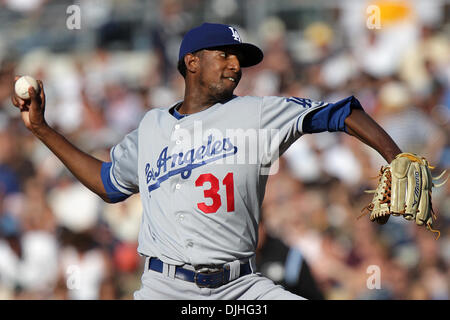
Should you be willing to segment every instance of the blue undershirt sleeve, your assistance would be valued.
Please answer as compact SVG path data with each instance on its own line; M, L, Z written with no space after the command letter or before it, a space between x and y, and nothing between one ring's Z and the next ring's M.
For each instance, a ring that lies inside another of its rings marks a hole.
M110 172L112 164L112 162L103 162L101 169L101 178L106 192L109 199L112 203L116 203L124 200L130 196L128 195L123 193L118 190L113 184L110 177Z
M344 121L350 114L352 109L363 109L359 101L354 96L350 96L335 103L330 103L326 106L317 110L313 111L304 117L302 131L305 133L317 133L326 131L331 132L342 131L347 133L346 125Z

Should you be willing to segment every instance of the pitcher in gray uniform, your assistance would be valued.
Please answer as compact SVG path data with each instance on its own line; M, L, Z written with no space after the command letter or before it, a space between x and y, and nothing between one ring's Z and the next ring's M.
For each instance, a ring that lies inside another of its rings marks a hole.
M13 94L12 103L20 109L24 123L43 143L47 145L83 184L107 202L120 202L138 191L142 200L143 216L140 229L138 253L146 257L141 288L135 292L134 299L302 299L264 277L255 270L254 256L258 240L258 226L269 170L275 161L290 145L304 134L328 131L343 131L356 137L379 152L389 163L401 151L380 126L365 113L357 99L352 96L335 103L328 103L295 97L268 97L238 96L233 94L241 78L243 68L258 64L263 58L263 52L254 45L242 42L238 30L228 25L205 23L188 32L180 45L178 68L185 80L185 98L171 105L149 110L137 128L111 149L111 162L103 162L77 149L47 124L44 117L45 97L43 85L40 80L40 95L30 88L31 101L24 101Z

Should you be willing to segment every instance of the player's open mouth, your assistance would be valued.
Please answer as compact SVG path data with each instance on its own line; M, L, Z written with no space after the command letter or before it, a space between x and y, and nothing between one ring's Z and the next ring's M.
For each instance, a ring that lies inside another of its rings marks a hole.
M234 84L235 87L239 82L241 78L240 74L229 74L227 75L223 75L222 78L227 80Z

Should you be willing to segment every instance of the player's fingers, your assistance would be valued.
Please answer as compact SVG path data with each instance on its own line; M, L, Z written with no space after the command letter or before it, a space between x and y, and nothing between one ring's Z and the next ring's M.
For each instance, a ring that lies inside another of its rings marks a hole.
M29 94L31 99L34 100L32 99L36 99L36 92L32 86L31 85L28 89Z
M41 98L40 96L33 87L28 88L28 90L30 97L30 110L34 110L33 111L38 113L42 113L44 109L44 106L41 100Z
M21 108L25 106L26 104L26 102L24 100L17 96L17 95L15 92L15 83L20 76L16 76L13 84L11 90L11 101L15 107Z
M39 105L38 98L38 96L34 88L29 86L28 91L30 98L31 102L31 106L36 107Z
M24 106L20 108L20 112L28 112L29 111L29 107L25 105L26 106Z
M41 101L44 105L45 101L45 94L43 86L43 82L41 80L37 80L40 90L40 95Z
M16 98L14 94L11 95L11 100L12 104L16 107L19 107L19 103Z

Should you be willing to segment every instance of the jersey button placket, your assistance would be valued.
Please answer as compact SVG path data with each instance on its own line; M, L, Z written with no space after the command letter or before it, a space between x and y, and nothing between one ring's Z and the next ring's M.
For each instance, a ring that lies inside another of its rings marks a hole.
M188 240L187 242L186 240L186 248L189 249L193 247L194 246L194 242L193 244L192 240Z
M173 132L174 132L180 129L181 125L180 127L180 124L175 124L173 128ZM178 145L182 144L181 143L181 139L180 138L176 138L178 139L174 142Z

